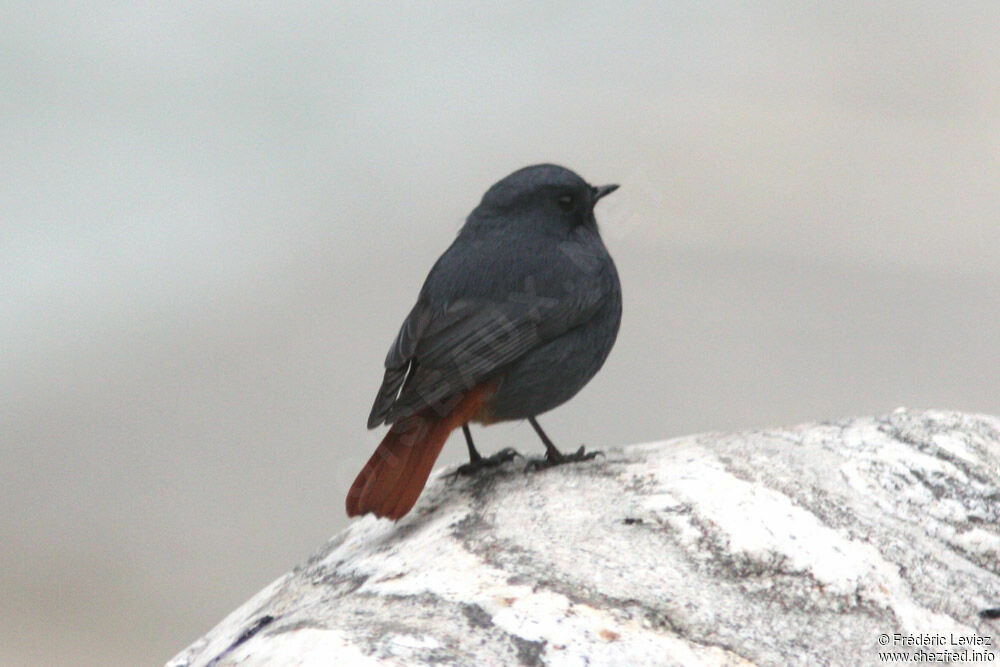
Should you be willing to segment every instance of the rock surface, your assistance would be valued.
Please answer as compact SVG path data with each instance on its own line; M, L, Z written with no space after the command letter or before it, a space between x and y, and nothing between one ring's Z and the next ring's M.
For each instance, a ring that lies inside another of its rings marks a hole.
M594 461L527 473L519 460L470 480L438 471L412 513L397 523L366 517L356 521L309 560L267 587L167 664L173 667L196 665L458 664L462 665L881 664L880 652L926 652L995 651L1000 622L984 610L1000 608L1000 418L948 412L914 412L900 409L890 415L728 435L708 434L610 450Z

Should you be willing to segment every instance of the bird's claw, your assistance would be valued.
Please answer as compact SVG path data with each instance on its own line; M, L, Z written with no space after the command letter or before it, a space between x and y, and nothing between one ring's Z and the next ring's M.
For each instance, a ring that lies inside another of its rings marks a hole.
M505 448L488 457L482 457L475 461L471 461L458 467L454 472L454 476L468 476L476 474L486 469L497 467L516 458L524 458L520 453L511 448Z
M524 470L526 472L541 470L559 465L590 460L600 456L605 457L604 453L597 450L589 452L585 452L585 446L581 445L575 452L568 454L557 453L557 456L552 456L551 453L546 454L545 458L529 460Z

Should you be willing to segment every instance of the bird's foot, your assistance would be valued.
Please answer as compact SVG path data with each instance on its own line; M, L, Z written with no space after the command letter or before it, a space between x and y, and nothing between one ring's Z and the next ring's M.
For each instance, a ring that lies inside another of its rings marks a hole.
M476 474L486 469L494 468L512 460L515 458L524 458L520 453L511 448L506 448L488 457L481 457L460 466L454 472L455 476L463 475L468 476Z
M525 472L541 470L559 465L590 460L598 456L603 456L603 452L597 451L585 452L585 448L582 444L579 449L573 453L565 454L555 451L551 451L546 454L545 458L529 460L525 468Z

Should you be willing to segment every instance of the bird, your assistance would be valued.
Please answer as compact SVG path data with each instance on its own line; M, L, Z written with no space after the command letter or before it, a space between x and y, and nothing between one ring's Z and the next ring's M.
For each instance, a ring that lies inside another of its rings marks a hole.
M616 340L622 313L621 285L615 265L599 233L593 207L619 185L592 186L572 170L553 164L538 164L518 169L490 187L465 221L450 246L434 264L386 356L384 376L368 418L368 429L389 425L389 430L351 486L345 501L348 517L370 514L396 521L413 508L450 433L461 426L471 461L459 470L470 472L502 463L519 454L508 448L488 458L480 455L473 442L469 425L527 419L545 446L545 458L533 462L536 468L592 459L598 452L586 452L583 446L573 453L559 452L536 418L574 397L602 367Z

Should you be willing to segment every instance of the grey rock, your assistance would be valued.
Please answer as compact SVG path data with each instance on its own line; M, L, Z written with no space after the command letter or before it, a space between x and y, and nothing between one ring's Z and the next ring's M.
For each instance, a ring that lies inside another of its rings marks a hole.
M594 461L528 473L516 462L469 480L438 471L412 514L396 524L370 517L357 520L305 563L271 584L167 664L175 667L199 665L456 664L460 665L883 664L879 651L994 651L1000 623L982 611L1000 607L1000 418L939 411L916 412L900 409L888 415L728 435L710 434L613 449Z

